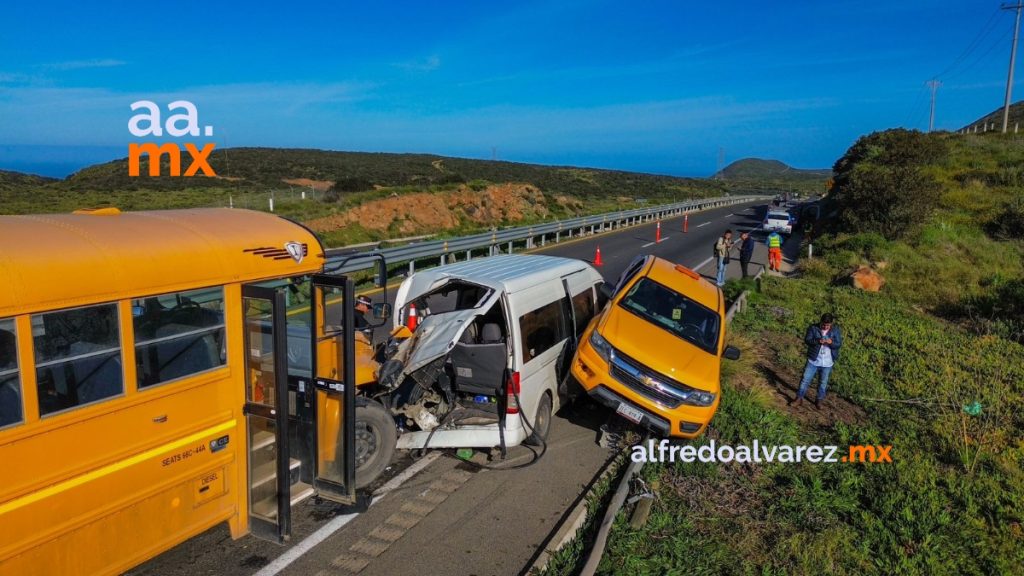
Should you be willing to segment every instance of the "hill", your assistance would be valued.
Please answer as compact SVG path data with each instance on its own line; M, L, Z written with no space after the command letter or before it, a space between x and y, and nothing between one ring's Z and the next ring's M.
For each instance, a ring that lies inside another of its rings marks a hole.
M1002 122L1003 118L1003 108L1001 105L999 108L969 124L960 129L963 131L969 131L973 132L976 126L978 134L984 132L984 127L994 125L996 133L1001 133ZM1011 104L1009 115L1008 131L1013 132L1015 125L1019 125L1020 129L1024 131L1024 100Z
M753 191L770 192L788 191L806 193L817 193L823 191L827 180L831 177L832 173L830 169L800 169L792 167L778 160L771 159L745 158L732 163L716 174L714 179L727 182L735 186L739 186Z
M57 181L56 179L18 172L4 170L0 170L0 191L11 190L29 186L36 186Z
M0 212L9 214L71 211L82 207L115 206L125 210L226 206L267 210L314 225L331 246L427 233L447 235L467 233L496 226L518 225L652 204L742 192L744 187L707 179L678 177L611 170L466 159L424 154L362 153L303 149L232 148L215 150L209 161L217 177L148 177L148 158L141 161L141 177L128 177L127 158L87 167L63 180L49 180L26 175L9 176L10 187L0 186ZM367 212L386 211L388 218L367 218ZM187 153L181 159L182 167L190 164Z
M433 186L449 187L478 180L490 182L526 182L548 192L584 196L655 196L720 191L722 187L706 180L608 170L560 166L548 166L502 161L478 160L423 154L341 152L310 149L232 148L215 150L210 163L218 178L128 177L127 158L89 167L67 177L68 189L100 189L133 190L143 189L176 190L200 187L265 188L287 188L298 181L307 186L322 185L342 193L398 187L429 188ZM145 174L149 166L144 159L140 170ZM182 158L183 165L188 165L187 155Z
M716 174L716 178L731 179L769 179L780 178L785 179L789 178L798 179L818 179L831 177L831 169L802 169L794 168L778 160L751 158L745 158L732 163Z

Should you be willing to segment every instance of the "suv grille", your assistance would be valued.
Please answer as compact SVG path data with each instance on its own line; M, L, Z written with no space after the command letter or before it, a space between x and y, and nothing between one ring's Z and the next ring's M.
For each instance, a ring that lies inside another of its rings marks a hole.
M675 408L682 402L680 398L670 393L669 389L687 388L650 370L631 358L615 351L611 366L611 375L621 383L638 393L660 404L670 408Z

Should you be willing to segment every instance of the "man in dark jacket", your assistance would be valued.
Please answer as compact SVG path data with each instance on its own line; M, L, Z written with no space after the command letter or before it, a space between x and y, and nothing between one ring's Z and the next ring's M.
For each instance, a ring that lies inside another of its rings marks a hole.
M748 266L751 260L755 246L755 242L749 231L741 234L740 258L740 262L742 274L742 278L746 279L748 276Z
M805 393L811 382L816 375L820 377L817 395L815 401L815 406L820 409L821 405L825 398L829 377L834 364L838 360L840 349L842 345L842 336L839 327L834 324L834 318L830 313L822 314L819 324L812 324L807 328L804 339L807 347L806 352L807 361L802 379L796 397L789 404L802 404Z

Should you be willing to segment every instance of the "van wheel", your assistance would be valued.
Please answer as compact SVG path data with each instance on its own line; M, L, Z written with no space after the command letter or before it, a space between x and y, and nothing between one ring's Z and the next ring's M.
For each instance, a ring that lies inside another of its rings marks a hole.
M356 402L355 419L355 481L357 489L365 488L378 478L391 461L396 449L397 431L392 416L380 403L371 401Z
M538 446L545 442L549 432L552 413L552 401L549 393L545 393L540 400L537 410L531 423L534 427L532 432L529 437L525 440L526 444Z

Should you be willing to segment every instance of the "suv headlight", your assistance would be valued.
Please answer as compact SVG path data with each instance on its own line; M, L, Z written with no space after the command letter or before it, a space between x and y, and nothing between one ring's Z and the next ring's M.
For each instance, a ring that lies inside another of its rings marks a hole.
M610 363L613 355L613 348L598 332L596 328L591 333L589 340L590 344L602 359L606 362Z
M684 403L692 405L704 407L709 406L715 401L715 394L709 392L694 390L683 400Z

